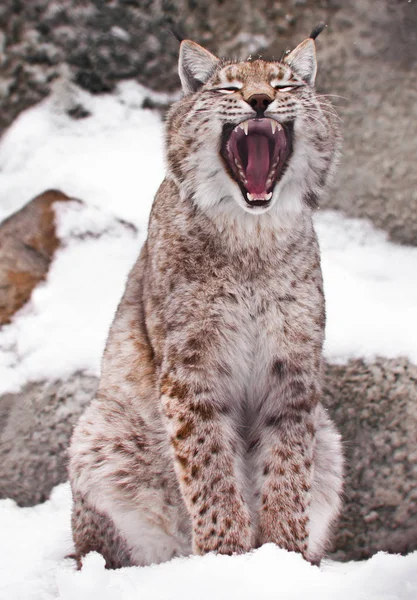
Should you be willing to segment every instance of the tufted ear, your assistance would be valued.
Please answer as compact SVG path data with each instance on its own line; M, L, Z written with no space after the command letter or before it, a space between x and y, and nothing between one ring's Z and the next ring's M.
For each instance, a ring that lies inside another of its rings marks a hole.
M290 66L300 77L310 85L314 86L317 70L317 65L315 45L313 38L308 38L301 43L289 54L284 58L284 62Z
M210 77L213 74L219 63L219 59L196 43L189 40L185 40L181 42L179 57L179 73L184 93L189 94L198 90Z

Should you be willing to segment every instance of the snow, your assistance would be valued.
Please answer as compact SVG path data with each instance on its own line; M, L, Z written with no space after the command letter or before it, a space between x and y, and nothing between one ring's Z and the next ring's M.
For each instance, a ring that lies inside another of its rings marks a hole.
M105 339L129 270L146 235L146 225L152 200L164 173L162 121L156 113L142 108L145 91L138 85L127 81L112 95L98 97L64 85L52 97L21 115L0 142L0 220L18 209L31 198L49 188L57 188L85 203L56 204L57 230L61 243L45 283L36 288L30 301L0 333L0 393L17 390L29 380L62 378L78 370L98 375ZM70 516L71 498L68 484L56 487L47 503L31 508L19 508L12 500L0 500L0 600L83 600L95 596L102 600L147 599L273 599L404 600L417 598L417 552L404 557L380 554L365 562L341 564L325 562L320 569L307 564L301 557L268 545L243 557L209 556L178 559L159 566L105 571L103 559L95 553L86 557L82 571L76 571L74 561L65 557L71 553ZM315 218L322 251L328 320L325 352L328 360L340 363L356 356L372 360L375 355L390 357L404 355L417 364L417 249L392 244L366 221L349 219L340 214L324 211ZM67 107L81 103L92 115L76 121L64 114Z
M29 305L23 308L12 326L4 327L0 335L0 394L7 391L17 391L25 381L66 378L78 370L99 376L100 361L106 338L115 310L123 292L127 273L134 261L141 244L140 238L135 229L115 220L113 216L92 206L83 206L76 202L56 204L57 220L57 233L63 244L51 266L46 285L39 285L34 291Z
M91 553L85 558L82 570L77 572L74 560L65 557L73 552L70 528L70 516L71 498L69 484L56 486L48 502L31 508L20 508L11 500L0 500L0 600L90 600L94 597L104 600L214 600L270 600L414 600L417 596L417 551L404 557L380 553L367 561L346 564L325 561L320 568L312 566L295 553L289 553L270 544L244 556L207 556L175 559L167 563L145 567L130 567L114 571L104 570L104 560L98 553Z
M1 140L0 149L0 220L23 205L34 196L50 188L58 188L68 195L82 199L88 203L114 213L118 217L139 225L144 225L155 193L164 175L162 121L155 111L141 109L146 90L132 82L124 82L114 95L93 96L77 88L58 89L55 95L21 114ZM68 103L75 104L80 103L93 116L75 121L63 111Z
M366 220L345 218L342 214L330 211L324 211L316 216L315 223L322 252L322 264L327 312L325 355L332 362L342 363L352 358L362 357L371 361L377 355L386 357L407 356L412 362L417 363L417 272L417 248L397 245L389 242L387 234L376 229Z

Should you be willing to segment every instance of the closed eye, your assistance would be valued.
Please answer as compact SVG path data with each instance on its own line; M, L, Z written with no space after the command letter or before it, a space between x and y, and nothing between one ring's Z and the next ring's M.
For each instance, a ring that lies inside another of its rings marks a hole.
M288 92L299 86L274 86L274 89L281 92Z
M230 87L218 88L214 91L217 91L221 93L232 93L239 90L240 88L233 86L228 86Z

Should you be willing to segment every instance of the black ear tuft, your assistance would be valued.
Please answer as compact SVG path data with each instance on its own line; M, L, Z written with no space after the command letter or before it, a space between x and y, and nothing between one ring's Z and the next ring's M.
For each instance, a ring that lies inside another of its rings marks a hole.
M176 24L177 25L171 25L168 29L169 33L180 43L185 39L186 39L184 34L180 25Z
M315 40L318 36L327 26L327 24L323 22L320 22L311 32L309 37L314 40Z

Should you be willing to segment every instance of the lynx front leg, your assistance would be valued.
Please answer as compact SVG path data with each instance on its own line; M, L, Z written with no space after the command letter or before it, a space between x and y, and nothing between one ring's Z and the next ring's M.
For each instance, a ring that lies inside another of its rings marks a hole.
M285 549L298 552L308 559L307 553L309 530L309 521L308 517L313 473L312 466L314 443L314 427L311 413L300 410L267 418L259 442L259 459L261 474L261 498L258 535L258 544L273 542Z
M228 554L245 552L251 548L253 542L248 509L245 505L241 491L242 485L240 473L240 457L238 451L238 436L230 421L208 398L208 391L200 392L192 391L192 386L180 382L168 376L163 385L163 401L171 435L171 441L176 463L176 471L183 496L192 520L193 534L193 548L196 553L202 554L212 551Z
M186 383L171 375L163 377L162 390L162 401L167 419L175 461L175 467L179 483L192 523L194 552L198 554L216 551L222 554L242 553L254 547L249 514L242 495L242 483L238 435L230 418L221 411L210 398L210 390L199 387L195 381Z

